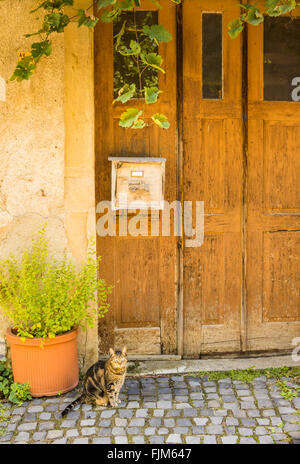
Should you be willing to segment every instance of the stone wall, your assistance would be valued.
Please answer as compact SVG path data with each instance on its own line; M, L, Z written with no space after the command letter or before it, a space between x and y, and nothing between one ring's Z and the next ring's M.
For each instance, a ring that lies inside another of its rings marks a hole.
M94 147L93 143L94 125L93 92L93 31L71 25L64 34L56 35L53 41L53 54L40 62L36 71L29 81L17 82L7 82L16 65L18 51L29 51L33 38L24 39L24 34L36 31L39 23L35 18L39 15L28 13L39 3L35 0L6 0L0 3L0 41L1 45L0 68L0 254L18 253L27 245L47 219L47 232L51 248L56 252L66 251L78 262L85 258L89 238L95 235L94 202ZM82 334L79 338L79 352L88 365L97 358L97 327L88 331L87 340ZM0 323L0 356L4 348L3 341L7 324L3 319ZM77 7L86 7L89 2L82 0L77 2Z

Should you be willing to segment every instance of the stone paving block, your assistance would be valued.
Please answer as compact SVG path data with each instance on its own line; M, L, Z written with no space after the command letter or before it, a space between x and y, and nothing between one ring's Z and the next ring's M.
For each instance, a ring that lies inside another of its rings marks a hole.
M262 411L262 415L265 417L275 416L276 414L275 410L273 409L266 409Z
M92 443L95 444L111 444L111 439L108 437L99 438L97 437L98 438L93 438Z
M266 418L257 418L257 421L259 425L269 425L270 423L270 419Z
M171 409L172 407L172 402L170 401L163 400L159 400L157 403L157 408L162 409Z
M268 433L267 429L265 427L261 426L257 427L254 430L255 434L258 435L267 435Z
M148 409L138 409L136 412L136 417L140 418L144 418L148 416ZM165 414L163 410L154 410L157 411L161 411L162 413L161 415ZM155 414L153 415L159 415L157 414L153 413Z
M40 420L49 420L51 417L51 413L48 413L44 412L40 414L39 417Z
M217 443L216 438L214 435L204 435L203 438L203 444L215 444Z
M153 436L155 434L156 430L154 427L146 427L144 430L144 434L148 436Z
M237 428L239 434L243 436L249 436L253 435L253 430L250 428L239 427L238 430Z
M153 436L155 437L150 437L149 439L149 443L152 444L164 444L165 442L165 438L163 436L157 437L159 436Z
M78 438L74 439L72 443L75 444L87 444L89 443L89 439L87 438Z
M254 438L246 437L248 438L242 437L239 442L241 444L257 444L256 440Z
M61 427L64 428L74 428L76 424L77 421L71 420L64 420L63 422L62 420Z
M103 410L101 413L101 418L110 418L115 415L116 411L117 410L111 410L107 409L109 410Z
M175 425L175 420L172 418L168 418L170 419L164 419L164 425L167 427L174 427Z
M35 430L37 426L37 422L33 422L35 423L24 423L17 426L19 427L17 427L19 431L30 431Z
M166 439L166 443L174 444L179 443L177 444L182 443L182 439L180 434L170 434Z
M274 442L271 436L267 435L263 436L258 437L258 440L260 444L274 444Z
M254 427L256 424L256 420L254 419L245 418L241 418L240 420L242 425L248 427Z
M167 410L166 416L169 417L176 417L180 416L181 412L182 411L176 410L169 410L168 412Z
M52 442L52 444L65 444L67 443L67 439L65 438L60 438L62 439L57 439Z
M215 425L220 425L223 421L223 417L221 416L219 417L211 417L210 419L212 424Z
M279 407L278 410L280 414L291 414L296 412L296 409L291 407Z
M222 426L218 425L209 425L211 426L207 426L206 429L207 434L212 435L220 435L224 433L224 430Z
M247 413L248 417L252 418L252 417L256 418L260 417L260 411L257 409L251 409L247 411Z
M94 427L85 427L81 428L81 434L85 436L93 435L96 434L96 428Z
M23 441L27 442L29 440L29 436L30 436L28 432L21 432L15 437L15 441ZM11 438L13 434L11 433L9 434L8 434L1 438L10 439L12 439Z
M143 427L145 423L145 420L142 418L134 418L129 421L129 426L132 427ZM150 419L153 420L155 419Z
M112 420L108 419L102 419L101 421L100 419L98 426L101 427L110 427L112 422ZM115 420L115 425L118 426L122 426L127 425L127 419L120 419L116 418ZM116 423L118 421L122 421L122 423Z
M66 436L67 438L71 437L75 437L79 436L79 433L77 429L71 429L66 431Z
M287 435L286 435L282 433L275 433L271 434L271 435L275 441L283 440L287 439Z
M128 410L124 409L126 410L122 409L124 410L119 410L119 416L122 418L130 418L133 416L133 412L132 410Z
M185 442L188 444L200 444L201 442L201 441L200 437L194 436L186 436L185 438Z
M43 412L43 407L38 405L36 405L28 407L27 411L30 413L34 413Z
M58 430L49 430L47 434L47 440L50 440L62 437L63 436L63 432L64 431L56 429Z
M145 444L145 439L143 435L139 435L141 436L133 436L132 438L132 442L135 444Z
M169 434L169 429L162 427L160 428L159 428L157 432L159 436L160 435L164 435Z
M126 435L126 433L125 428L121 427L113 427L112 430L112 434L116 436L125 435Z
M179 435L183 434L184 435L188 433L188 428L186 427L174 427L173 430L175 434L179 434Z
M115 436L115 444L128 444L128 438L125 436Z
M102 436L111 436L112 434L112 429L110 428L102 428L97 431L97 435Z
M227 436L221 437L221 440L223 444L233 444L237 443L238 437L233 435L229 435Z

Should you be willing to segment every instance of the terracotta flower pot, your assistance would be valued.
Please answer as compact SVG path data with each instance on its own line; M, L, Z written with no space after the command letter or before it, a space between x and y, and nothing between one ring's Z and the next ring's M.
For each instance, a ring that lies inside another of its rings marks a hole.
M51 339L46 339L42 348L41 345L41 338L27 339L23 342L19 336L14 335L10 329L7 329L6 338L11 348L11 356L14 381L20 383L24 383L29 382L31 395L34 397L47 396L53 396L60 392L64 393L74 388L78 383L79 377L77 347L77 340L78 328Z

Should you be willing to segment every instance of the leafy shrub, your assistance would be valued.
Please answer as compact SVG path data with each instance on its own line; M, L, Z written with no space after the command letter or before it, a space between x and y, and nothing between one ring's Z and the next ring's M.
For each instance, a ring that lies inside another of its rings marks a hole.
M30 387L29 383L21 384L13 381L13 376L12 369L8 368L5 362L1 360L0 365L0 397L7 399L11 402L20 405L24 401L29 400L32 398L30 394Z
M33 242L31 250L25 249L20 260L13 255L0 261L0 305L4 313L10 320L13 331L23 339L28 338L40 337L44 339L47 337L52 338L79 326L85 331L86 325L93 327L95 319L103 317L108 309L107 295L112 291L103 279L98 279L97 275L100 258L95 257L95 251L89 248L87 258L79 270L65 255L60 262L48 255L48 243L45 237L45 225Z
M10 402L15 403L19 405L24 401L32 399L31 395L30 394L30 385L31 384L27 383L22 384L15 382L11 385L11 390L8 399Z

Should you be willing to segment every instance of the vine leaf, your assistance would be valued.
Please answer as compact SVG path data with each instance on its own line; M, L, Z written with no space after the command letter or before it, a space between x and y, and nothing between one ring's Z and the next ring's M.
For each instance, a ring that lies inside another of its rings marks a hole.
M143 26L143 34L147 36L151 39L158 43L159 42L168 42L172 40L172 35L166 30L164 26L160 24L161 25L153 25L149 26L147 25Z
M141 129L145 127L145 125L146 125L144 120L140 118L139 118L133 123L132 128L133 129Z
M102 8L104 8L108 6L112 5L116 3L116 0L98 0L97 3L97 9L100 10Z
M139 55L141 52L141 48L139 44L134 40L132 40L131 39L130 44L128 49L126 46L119 47L118 51L121 55L126 56Z
M228 32L229 36L233 39L237 37L243 30L244 29L244 25L241 19L239 18L232 20L229 24L228 28Z
M246 21L250 24L255 26L259 24L264 21L264 18L262 13L255 7L252 7L248 9L248 13L246 17Z
M30 11L30 13L33 13L37 11L42 8L45 10L52 10L53 8L60 9L67 5L69 6L73 6L74 0L57 0L55 1L47 0L42 3L36 8Z
M265 5L267 8L266 13L270 16L276 17L289 12L293 10L296 6L296 0L290 0L286 1L284 5L278 5L278 0L266 0Z
M133 123L135 123L139 117L142 113L142 111L136 108L128 108L125 112L121 114L119 125L122 127L132 127Z
M161 67L163 60L161 56L155 53L150 53L146 54L142 54L140 55L141 59L142 62L148 66L150 66L159 70L164 73L165 73L165 70L162 68Z
M136 91L136 87L135 84L131 84L131 85L126 84L119 90L118 95L118 97L112 102L114 103L118 101L122 103L125 103L133 97Z
M78 20L78 27L82 26L83 25L91 28L95 27L99 19L92 14L87 11L88 10L79 9L78 12L79 19Z
M145 96L145 102L148 104L154 103L157 101L158 97L159 94L163 92L156 87L146 87L144 88Z
M114 10L110 10L104 11L102 15L101 16L101 21L104 22L111 22L120 14L120 10L116 9L112 9Z
M16 79L19 82L23 80L28 80L31 76L36 68L36 65L34 61L32 56L25 56L17 65L14 72L10 78L9 80L12 81Z
M115 49L118 50L123 34L124 36L126 24L127 21L124 21L120 30L119 33L114 36L114 39L116 39L115 44Z
M134 0L122 0L118 5L118 7L122 10L129 11L127 10L132 10L134 6L133 1Z
M51 56L50 55L52 51L52 42L49 40L43 40L45 41L33 43L31 46L31 54L34 59L39 58L43 55L47 56Z
M164 129L168 129L170 126L170 124L166 116L163 114L161 114L157 113L153 115L151 119L161 128Z

